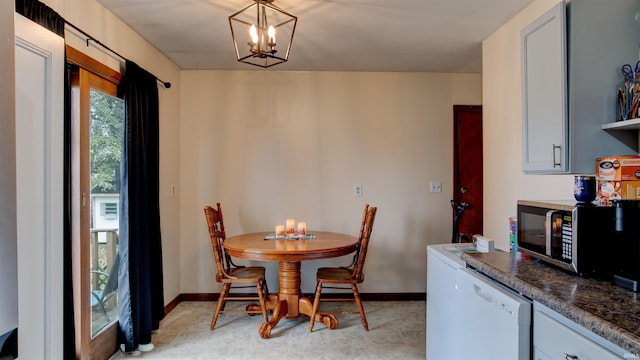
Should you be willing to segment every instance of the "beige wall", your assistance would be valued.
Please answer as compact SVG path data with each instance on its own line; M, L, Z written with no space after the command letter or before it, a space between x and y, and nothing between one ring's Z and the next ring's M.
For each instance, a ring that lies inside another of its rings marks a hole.
M222 203L228 237L245 232L268 231L288 217L306 221L310 230L326 230L357 234L364 202L379 206L367 266L367 279L361 289L365 292L424 292L426 279L426 245L451 241L452 152L453 104L476 105L481 103L481 76L477 74L242 71L183 71L181 84L180 143L181 188L180 219L181 293L217 292L211 249L203 211L204 204ZM315 269L323 263L348 264L349 258L303 262L302 291L311 293L315 285ZM266 263L270 287L277 290L277 264ZM443 182L443 193L428 193L430 179ZM354 184L362 184L363 197L353 197Z
M520 171L520 137L519 84L497 85L517 81L520 76L510 76L499 67L504 62L519 69L518 36L508 34L520 25L510 23L485 42L485 70L493 75L484 77L485 84L477 74L396 73L319 73L264 71L182 71L94 0L44 0L69 21L164 80L172 82L172 89L160 89L161 185L161 207L165 278L165 301L170 301L180 293L213 292L219 288L213 283L211 251L201 206L219 201L223 203L229 234L267 229L291 216L309 222L309 228L357 233L362 205L366 202L379 206L372 247L367 267L368 276L381 281L364 283L363 292L423 292L425 288L425 245L450 241L451 236L452 150L452 104L482 104L482 92L486 92L484 101L493 101L493 105L485 108L485 212L493 214L485 219L485 234L506 236L507 217L515 213L515 198L536 196L535 190L524 191L528 181L531 187L540 182L526 179ZM67 42L112 67L119 68L121 60L93 45L87 47L81 35L68 31ZM329 261L303 263L303 291L310 291L314 268ZM429 180L443 181L443 193L428 193ZM570 195L570 181L553 176L549 184L559 183ZM360 199L353 196L353 184L362 184L364 196ZM270 285L275 288L276 264L267 264L270 269ZM501 108L501 104L510 104L519 109ZM501 44L505 37L512 43Z
M525 26L559 2L559 0L537 0L494 33L483 42L483 90L484 198L484 235L496 241L496 246L502 249L508 249L508 217L516 215L516 200L521 199L571 199L573 195L573 175L525 175L522 171L522 146L521 55L520 32Z
M362 205L366 202L380 206L367 273L382 280L363 284L363 292L424 292L425 265L423 248L428 244L449 241L451 232L452 104L484 104L485 235L496 240L499 248L508 248L507 217L515 215L517 199L570 198L572 191L572 176L524 175L521 170L521 137L520 29L559 0L538 0L483 42L483 81L479 75L416 73L321 73L258 71L217 72L182 71L94 0L46 0L47 5L104 43L174 86L170 89L160 88L161 185L161 207L165 277L165 302L181 293L218 291L211 278L213 266L202 210L202 205L222 201L230 234L268 229L288 216L306 220L311 228L356 233ZM69 30L66 42L117 69L121 60L92 45L87 48L81 35ZM324 261L303 263L304 284L312 283L313 269ZM443 193L428 193L429 180L443 180ZM363 184L364 197L354 198L352 185Z
M55 10L68 21L72 23L120 54L135 62L161 79L173 83L169 90L159 85L160 115L160 204L164 275L165 303L174 299L180 293L179 242L179 193L172 197L171 186L179 186L179 153L180 73L179 68L154 48L95 0L43 0L47 5ZM75 31L67 27L66 42L70 45L119 71L121 59L91 42L90 46L86 46L85 39Z

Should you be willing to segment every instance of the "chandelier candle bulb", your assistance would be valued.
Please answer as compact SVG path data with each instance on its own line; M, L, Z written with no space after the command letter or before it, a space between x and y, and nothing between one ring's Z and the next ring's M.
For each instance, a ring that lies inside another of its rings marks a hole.
M275 38L275 30L273 26L269 26L268 30L269 42L271 46L275 46L276 41Z
M276 225L275 230L276 237L284 237L285 235L284 225Z
M306 222L298 222L297 227L298 235L306 235L306 231L307 225L306 227Z
M257 30L255 26L256 25L252 25L250 29L250 36L252 44L257 44L258 42L258 37Z
M294 235L295 233L295 220L293 219L286 219L286 223L285 228L286 235Z

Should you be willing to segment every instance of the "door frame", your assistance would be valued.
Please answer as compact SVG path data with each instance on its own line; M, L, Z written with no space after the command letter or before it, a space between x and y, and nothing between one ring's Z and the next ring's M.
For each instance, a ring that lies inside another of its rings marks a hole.
M64 76L64 39L18 13L14 13L15 45L15 125L16 153L16 218L18 289L18 357L26 359L63 359L63 287L64 231L63 227L64 179Z

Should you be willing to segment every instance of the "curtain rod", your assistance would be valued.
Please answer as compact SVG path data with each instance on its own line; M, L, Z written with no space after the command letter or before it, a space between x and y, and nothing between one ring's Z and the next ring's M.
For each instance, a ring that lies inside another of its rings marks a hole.
M114 54L121 58L121 59L128 60L128 59L121 55L117 52L113 50L95 38L76 26L66 20L64 20L66 24L83 34L83 35L87 37L86 42L87 46L89 46L89 41L92 41ZM163 86L167 89L171 87L171 83L169 82L165 82L160 79L156 77L157 81L163 84Z

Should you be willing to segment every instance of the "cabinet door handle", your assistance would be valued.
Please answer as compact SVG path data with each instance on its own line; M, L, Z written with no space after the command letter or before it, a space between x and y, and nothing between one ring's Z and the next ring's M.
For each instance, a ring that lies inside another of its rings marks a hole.
M578 356L577 355L567 354L569 353L564 353L564 356L565 360L578 360Z
M556 159L560 159L561 162L561 145L552 144L553 160L553 167L561 167L562 164ZM556 156L556 149L558 153L558 154L557 158Z

